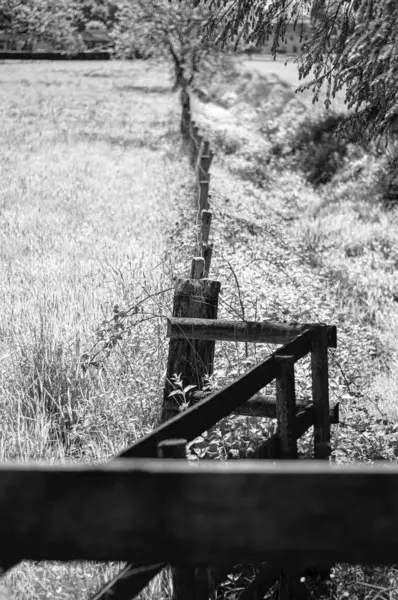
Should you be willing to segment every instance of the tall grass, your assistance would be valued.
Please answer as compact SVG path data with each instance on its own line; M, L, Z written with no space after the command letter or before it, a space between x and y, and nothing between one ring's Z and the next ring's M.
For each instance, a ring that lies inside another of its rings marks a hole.
M0 459L103 462L157 424L167 346L163 317L169 312L176 254L167 237L184 206L189 210L188 188L190 175L178 152L178 103L169 90L168 78L163 69L139 63L6 64L1 65L2 91L2 121L0 197L1 226L0 261L2 275L0 283ZM118 567L87 564L75 566L25 563L12 571L6 580L17 598L85 598ZM130 309L130 318L125 318L122 339L114 316Z

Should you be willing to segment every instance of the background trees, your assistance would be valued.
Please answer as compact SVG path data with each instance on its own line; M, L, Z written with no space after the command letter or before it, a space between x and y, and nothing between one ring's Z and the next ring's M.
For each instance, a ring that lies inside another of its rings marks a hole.
M111 30L115 23L118 11L118 2L106 0L0 0L0 29L25 40L28 49L33 40L44 39L50 42L56 50L72 53L83 49L82 42L79 34L90 28L99 28Z
M202 36L203 30L211 18L211 9L203 6L194 7L192 2L178 2L178 0L125 0L119 4L119 9L114 34L117 55L128 57L138 52L142 56L160 57L169 61L173 68L175 87L185 87L193 82L200 68L211 65L222 50L216 51L211 40Z
M220 44L232 41L236 46L242 41L260 46L268 39L273 39L273 52L285 38L287 25L292 22L300 32L305 19L311 14L313 25L312 34L303 54L298 60L300 77L313 76L303 88L310 88L314 94L314 102L318 99L320 88L324 89L326 96L325 102L327 107L337 91L344 90L348 107L354 109L346 124L353 125L367 140L398 132L398 3L394 0L270 0L230 0L199 0L201 4L212 9L212 14L208 29L213 39Z
M75 35L74 18L71 3L66 0L0 0L0 29L16 36L24 39L27 49L35 39L45 39L50 41L57 50L68 49L72 51L78 48L78 40Z

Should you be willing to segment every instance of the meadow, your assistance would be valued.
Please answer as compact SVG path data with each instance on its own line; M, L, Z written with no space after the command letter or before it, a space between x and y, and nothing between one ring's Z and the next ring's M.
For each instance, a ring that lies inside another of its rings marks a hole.
M0 349L0 437L1 459L102 462L158 424L167 350L165 318L171 312L174 277L187 277L195 243L195 202L192 173L183 153L179 132L179 106L166 66L139 61L131 63L1 63L3 124L0 191L1 220ZM330 354L331 400L341 402L342 419L333 436L333 461L395 459L398 440L396 399L398 355L396 301L398 256L397 208L384 204L385 157L376 157L351 141L342 145L321 130L328 117L320 106L313 109L307 97L296 97L279 64L261 74L246 63L213 74L204 84L209 101L193 100L194 116L209 137L216 154L212 169L211 198L214 251L211 277L221 281L220 318L313 322L322 321L338 326L338 349ZM87 598L118 569L118 565L25 563L9 572L4 582L16 599L45 598ZM190 449L200 457L222 458L232 451L243 455L276 426L271 422L249 417L228 418ZM219 343L214 374L208 384L217 389L269 353L270 346ZM368 598L369 588L359 582L387 587L396 581L395 571L382 568L365 574L360 567L336 566L334 582L336 599L354 586L358 598ZM159 600L170 596L167 573L142 596ZM307 363L297 373L298 392L303 399L310 394ZM236 592L226 585L223 597L234 600ZM306 457L311 441L308 436L299 450Z
M173 252L165 234L174 226L189 183L189 171L174 148L178 135L178 105L169 89L169 78L164 69L137 64L82 63L78 64L1 64L3 124L0 195L1 217L0 352L1 460L104 461L153 427L157 421L163 383L166 349L164 315L169 311L173 276ZM17 598L82 598L109 574L110 568L52 566L44 567L27 563L11 572L8 583ZM126 339L108 356L116 307L130 308L139 303L139 314Z

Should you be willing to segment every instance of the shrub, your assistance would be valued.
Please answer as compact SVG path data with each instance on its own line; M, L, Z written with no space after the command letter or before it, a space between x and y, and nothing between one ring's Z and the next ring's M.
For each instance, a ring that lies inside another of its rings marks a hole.
M286 143L276 143L272 149L272 154L277 157L285 156L294 166L302 171L308 182L315 186L322 185L329 182L340 168L344 165L344 160L347 155L349 145L354 141L347 135L343 136L338 134L337 130L346 118L342 112L327 115L323 114L316 118L307 116L300 122L291 139L287 140L288 148L284 147Z

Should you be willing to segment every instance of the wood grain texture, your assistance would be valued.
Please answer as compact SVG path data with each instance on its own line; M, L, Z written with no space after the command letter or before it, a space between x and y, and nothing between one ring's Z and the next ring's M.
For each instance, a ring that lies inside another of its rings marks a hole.
M282 344L292 340L292 339L306 330L314 328L314 324L290 324L278 323L270 321L254 322L219 320L213 322L209 322L203 319L183 318L178 318L170 317L168 321L167 335L173 339L194 339L248 342ZM327 326L327 338L329 347L336 347L336 326Z
M297 361L311 351L311 332L306 331L291 342L279 349L275 353L221 390L216 392L164 423L151 433L136 442L121 453L119 457L156 457L158 442L168 438L185 438L189 442L230 414L243 402L251 397L268 384L276 377L277 371L276 355L281 354L293 355ZM170 374L170 365L168 370Z
M270 395L265 395L260 393L255 395L244 403L236 408L233 412L237 414L275 419L276 417L276 399ZM330 406L329 414L330 424L339 424L339 403ZM207 391L194 391L190 397L190 403L196 403L205 398L210 396L211 392ZM303 400L299 398L296 398L296 413L312 405L311 400Z
M201 215L201 242L207 245L209 240L210 231L212 216L212 212L208 210L202 210Z
M209 184L210 178L208 174L205 178L204 175L200 177L199 184L199 210L209 209Z
M297 459L297 438L295 430L296 418L295 375L294 374L294 356L276 356L279 372L276 379L276 409L278 424L278 433L280 440L281 458L288 459Z
M205 265L205 261L203 257L195 257L192 259L191 272L191 279L201 279L204 275Z
M209 277L211 262L213 250L213 244L206 244L202 246L202 252L204 260L205 260L204 277Z
M8 556L37 560L131 560L139 563L204 564L235 564L265 561L277 564L311 566L326 564L330 561L366 564L394 564L398 553L398 467L394 465L360 465L333 467L322 461L284 461L280 464L267 461L239 461L224 464L206 460L195 467L179 460L161 461L120 461L107 467L40 467L34 465L0 467L0 535Z
M179 412L178 399L174 396L170 405L169 393L174 389L171 380L174 374L180 375L184 385L196 385L200 390L205 375L210 375L213 369L215 341L191 340L181 340L171 339L169 345L169 350L164 398L165 406L162 415L162 421L167 420ZM205 318L210 321L217 318L218 302L220 283L216 281L190 279L192 280L177 280L175 289L173 303L173 316L180 317L186 317ZM180 435L172 435L167 437L185 437L184 432ZM204 266L204 259L200 257L200 264Z
M313 328L312 333L312 347L311 354L312 376L312 387L313 403L315 408L314 437L314 457L318 459L328 458L331 452L330 441L329 395L328 358L327 329L325 325L318 325Z

